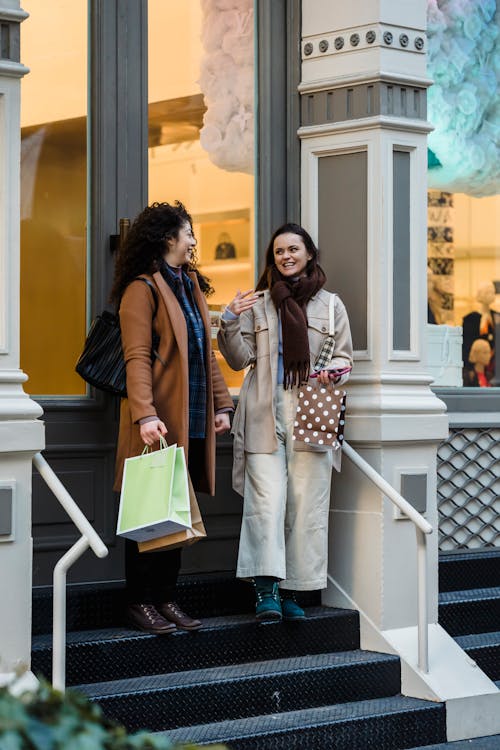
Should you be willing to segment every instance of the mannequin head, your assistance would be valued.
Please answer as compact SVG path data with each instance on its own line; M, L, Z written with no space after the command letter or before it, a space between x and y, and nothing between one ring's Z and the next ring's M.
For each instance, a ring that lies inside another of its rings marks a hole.
M495 298L495 287L493 282L483 282L479 287L476 294L476 298L480 303L488 306L491 305Z
M488 365L490 361L492 353L491 347L487 340L483 339L476 339L472 344L469 355L469 362L474 365L478 365L484 367Z

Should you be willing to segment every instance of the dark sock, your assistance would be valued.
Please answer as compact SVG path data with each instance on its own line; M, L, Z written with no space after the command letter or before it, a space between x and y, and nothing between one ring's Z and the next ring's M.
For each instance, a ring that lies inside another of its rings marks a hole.
M259 586L267 586L272 584L278 581L279 579L275 577L271 576L256 576L254 579L256 585Z

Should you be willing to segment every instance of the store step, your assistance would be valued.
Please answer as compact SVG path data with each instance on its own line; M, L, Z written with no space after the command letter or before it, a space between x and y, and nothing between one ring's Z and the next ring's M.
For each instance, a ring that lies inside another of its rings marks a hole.
M448 742L411 748L410 750L499 750L500 746L500 735L497 734L489 737L485 737Z
M158 636L123 628L82 631L67 633L67 685L99 682L173 672L258 661L273 658L285 658L359 649L359 617L356 611L317 607L307 608L307 620L298 622L257 623L253 615L238 615L205 619L203 628L194 633L178 631L171 635ZM33 637L32 671L51 679L52 638L46 634Z
M207 574L195 577L184 576L179 579L176 592L176 599L180 607L195 617L214 617L227 615L251 613L255 605L253 586L230 575ZM96 585L82 584L70 584L67 589L67 631L72 631L121 627L125 619L126 600L124 582L110 582ZM33 634L37 635L52 632L52 587L38 587L33 590ZM300 602L307 607L320 605L320 591L301 592L298 597Z
M500 549L492 550L469 551L462 553L442 553L439 557L439 589L443 592L490 587L495 588L500 586Z
M500 587L485 588L443 592L439 596L439 623L453 636L460 636L475 633L497 632L500 621Z
M399 696L370 700L256 716L250 718L197 725L162 733L174 742L193 742L203 744L225 743L233 750L369 750L401 750L412 747L415 743L428 744L445 741L445 705Z
M496 631L489 633L476 633L454 638L458 643L488 676L491 680L495 681L500 680L500 631Z
M77 689L99 704L107 716L122 723L130 730L137 730L145 727L150 730L168 729L196 724L202 715L206 723L243 718L268 713L278 713L326 705L391 696L400 692L400 662L398 657L357 650L348 652L323 654L206 669L87 685L79 685Z

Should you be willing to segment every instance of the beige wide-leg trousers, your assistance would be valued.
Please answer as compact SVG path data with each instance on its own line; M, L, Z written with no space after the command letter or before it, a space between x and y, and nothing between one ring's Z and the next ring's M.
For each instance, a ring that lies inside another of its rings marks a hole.
M237 577L273 576L280 579L280 587L295 590L311 590L325 588L327 583L327 560L328 526L332 462L332 451L315 452L294 450L293 431L297 401L296 389L286 391L279 385L276 394L276 425L278 449L272 454L246 453L244 504L237 570Z

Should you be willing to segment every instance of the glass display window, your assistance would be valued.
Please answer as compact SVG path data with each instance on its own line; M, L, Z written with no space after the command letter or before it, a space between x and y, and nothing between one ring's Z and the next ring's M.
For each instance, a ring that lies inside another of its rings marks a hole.
M23 60L31 71L22 81L21 98L21 266L20 285L21 367L29 376L27 390L34 395L63 396L86 395L86 385L73 368L85 341L87 298L87 51L88 13L87 0L47 0L42 5L34 0L25 0L23 7L30 15L21 26Z
M213 322L214 344L221 310L239 289L251 289L255 283L254 76L254 23L253 0L226 9L214 0L180 3L175 0L148 0L148 22L149 202L181 200L192 216L194 233L197 239L196 257L199 270L209 278L214 291L208 300ZM244 374L233 372L216 349L216 354L227 384L233 392L237 392Z
M431 364L437 372L436 384L476 388L500 387L500 195L479 197L431 189L428 193L428 310L429 336L440 341Z

